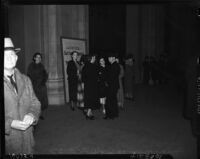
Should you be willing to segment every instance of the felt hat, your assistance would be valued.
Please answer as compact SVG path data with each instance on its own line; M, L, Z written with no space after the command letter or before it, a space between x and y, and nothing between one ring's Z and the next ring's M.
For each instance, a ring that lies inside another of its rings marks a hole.
M17 53L22 50L19 48L15 48L11 38L9 37L5 37L4 40L4 50L12 50L16 52L14 53Z

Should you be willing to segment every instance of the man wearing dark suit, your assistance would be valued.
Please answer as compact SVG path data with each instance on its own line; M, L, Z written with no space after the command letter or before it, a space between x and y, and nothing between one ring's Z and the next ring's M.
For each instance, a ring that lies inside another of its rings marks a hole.
M108 66L107 82L108 86L106 106L105 105L106 113L106 117L105 115L104 119L113 119L117 117L118 117L119 113L118 111L117 96L117 92L119 88L119 78L120 69L119 65L116 61L116 56L115 54L111 54L108 56L108 60L110 64L110 66Z

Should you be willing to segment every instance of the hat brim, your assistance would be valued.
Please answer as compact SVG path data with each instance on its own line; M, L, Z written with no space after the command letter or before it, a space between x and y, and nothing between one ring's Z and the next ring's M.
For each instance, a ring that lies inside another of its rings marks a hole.
M16 52L14 53L17 53L21 51L21 48L4 48L4 50L12 50Z
M21 51L21 48L16 48L13 50L17 53Z

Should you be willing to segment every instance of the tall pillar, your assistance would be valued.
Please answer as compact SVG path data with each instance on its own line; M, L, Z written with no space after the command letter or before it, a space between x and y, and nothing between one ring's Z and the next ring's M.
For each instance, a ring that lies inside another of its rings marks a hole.
M43 44L42 44L45 57L44 62L45 60L45 68L47 68L48 74L48 80L47 84L48 88L48 94L49 104L52 105L57 105L64 104L64 96L63 81L63 77L61 69L62 68L61 64L62 64L60 53L60 28L59 11L58 13L59 8L58 7L60 6L52 5L43 5L45 6L41 6L41 10L42 18L41 16L42 28L41 30L42 34Z
M8 23L9 25L6 32L13 38L14 44L22 49L19 55L18 68L24 73L28 72L26 70L29 64L32 60L32 57L35 52L40 52L44 55L43 58L43 63L49 75L47 84L48 88L48 97L50 105L61 105L65 103L64 97L64 79L62 62L61 45L61 36L66 37L86 39L87 43L86 50L88 50L88 10L88 5L27 5L12 5L8 7Z
M43 38L43 44L42 44L45 56L45 67L47 68L49 75L48 84L48 89L49 105L61 105L65 103L64 94L64 77L63 72L64 72L62 64L63 63L62 59L61 48L61 39L60 41L61 36L66 37L86 39L88 38L88 30L87 6L81 5L50 5L46 6L41 6L42 14L41 23L42 21L42 30L41 30Z

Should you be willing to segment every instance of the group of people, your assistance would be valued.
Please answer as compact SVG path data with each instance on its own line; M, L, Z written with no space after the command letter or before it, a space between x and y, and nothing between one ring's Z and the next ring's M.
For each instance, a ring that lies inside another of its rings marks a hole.
M18 59L18 53L20 49L15 48L11 38L7 37L4 40L4 99L5 121L5 146L6 154L20 154L32 154L34 145L33 129L40 119L44 119L43 112L48 106L46 82L48 78L48 74L41 62L42 60L42 53L34 53L32 61L28 68L27 75L23 74L15 67ZM69 86L69 93L71 108L74 111L76 106L82 109L85 115L86 119L93 120L95 119L93 112L96 109L101 109L105 119L116 119L119 115L119 108L124 108L124 98L131 100L133 100L134 70L134 60L132 55L127 55L124 64L121 61L115 54L108 54L107 57L94 55L84 55L80 56L78 52L74 51L71 54L72 60L67 63L67 70ZM198 139L197 144L199 149L200 145L199 128L199 116L200 112L199 103L199 86L200 76L199 57L198 60L198 64L196 69L195 57L191 62L186 72L187 90L187 102L188 108L187 115L192 121L192 130ZM153 58L149 61L153 62ZM149 62L147 57L147 64ZM144 76L146 82L146 78L148 77Z
M16 49L10 37L6 37L4 40L4 98L5 120L5 146L6 154L12 153L17 154L33 154L34 141L33 132L39 120L40 119L44 119L43 112L48 106L47 90L46 83L48 78L48 74L42 62L43 55L37 51L33 56L32 61L28 67L27 74L23 74L15 67L18 59L18 53L20 49ZM132 89L132 84L129 86L123 83L130 83L134 78L132 71L129 70L133 68L133 61L132 56L126 58L125 70L121 61L115 53L111 53L106 56L88 55L81 55L76 51L71 52L71 61L67 61L67 70L69 90L70 106L74 112L75 107L81 108L87 120L94 120L95 118L93 110L100 109L104 116L103 118L107 120L117 118L119 115L119 108L124 108L124 96L128 99L133 100ZM124 77L130 78L125 81Z
M95 119L94 115L93 110L100 109L104 115L104 119L113 119L119 117L119 109L124 109L124 98L128 99L133 100L134 71L134 61L132 55L128 55L125 59L125 65L116 53L109 53L105 55L82 55L76 51L71 52L71 60L67 62L67 67L66 71L68 79L69 94L69 98L71 110L75 111L75 107L82 109L87 119L93 120Z
M145 56L143 63L143 84L153 85L160 84L165 84L167 82L168 78L168 63L167 56L164 54L160 54L160 55L157 60L154 56Z
M91 55L81 55L76 51L71 52L71 60L67 64L67 72L68 78L69 94L70 106L73 111L75 110L75 105L82 109L87 119L93 120L95 119L93 111L97 109L101 109L104 115L104 119L113 119L118 117L119 113L119 107L123 108L124 99L123 98L123 88L122 79L124 72L123 67L122 67L116 54L112 53L107 56L108 57L103 56Z

